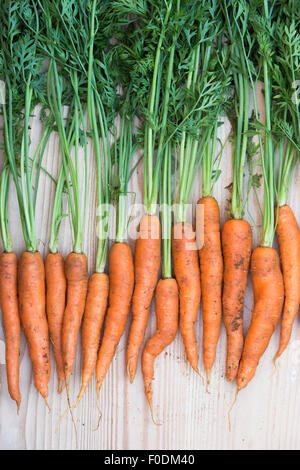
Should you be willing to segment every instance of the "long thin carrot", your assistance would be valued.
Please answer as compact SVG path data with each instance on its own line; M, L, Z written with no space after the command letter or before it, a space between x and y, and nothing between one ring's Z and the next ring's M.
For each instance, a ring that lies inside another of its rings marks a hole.
M124 243L115 243L111 248L109 254L109 306L105 323L104 333L99 351L96 368L97 388L97 394L98 394L115 353L117 347L124 332L129 312L134 286L134 266L132 253L129 244Z
M64 266L64 257L59 253L49 253L46 258L45 264L46 286L46 309L51 341L55 358L58 380L58 393L61 393L65 375L64 372L64 366L62 346L62 334L63 318L66 305L66 280Z
M203 357L204 365L207 376L209 382L210 373L214 363L216 354L216 349L220 334L222 314L222 291L223 269L223 261L221 245L220 224L219 208L216 200L212 197L204 197L198 201L198 205L204 205L204 242L203 247L199 250L203 314Z
M251 274L254 293L254 308L251 323L246 336L242 357L238 372L237 381L238 390L244 388L254 376L259 361L266 349L279 321L282 309L284 297L284 292L283 277L280 268L280 263L278 253L273 248L267 247L258 247L253 252L251 260Z
M169 278L171 279L162 279L158 282L155 295L156 319L157 319L156 330L155 334L148 340L142 354L142 371L144 380L146 396L150 406L152 418L153 416L153 408L152 399L153 393L152 386L152 382L154 375L154 360L168 345L172 343L176 336L178 325L178 286L175 279Z
M82 368L82 383L80 392L77 399L77 404L80 401L94 373L96 367L101 331L106 311L109 289L109 277L104 273L94 273L89 280L87 297L82 326L81 338L83 367Z
M198 351L195 333L195 324L201 298L200 275L199 263L196 246L196 235L193 226L188 223L181 223L174 226L172 240L172 250L175 276L178 284L179 290L180 312L179 325L185 348L188 360L195 371L199 374L198 367Z
M48 398L48 385L50 378L50 351L48 326L45 309L45 273L43 260L40 252L24 252L21 256L19 264L18 275L18 285L20 316L22 325L27 341L30 356L33 366L34 383L36 388L45 400Z
M132 315L133 319L130 328L126 353L127 369L131 384L135 378L139 353L144 337L154 292L158 279L158 274L160 266L161 247L160 222L157 216L145 215L140 222L139 235L136 242L134 270L135 274L135 287L132 302Z
M79 331L84 311L87 292L88 278L88 262L87 258L84 254L70 253L65 261L65 272L67 284L67 302L64 314L62 334L62 343L64 364L65 378L67 390L68 392L69 383L75 360L77 341Z
M291 336L293 324L299 308L300 298L300 231L295 217L292 210L287 204L279 208L278 213L278 222L276 231L278 239L279 245L285 291L285 301L282 322L279 348L275 357L275 360L283 353L287 346Z
M19 362L20 348L21 330L18 303L17 284L17 275L18 263L17 256L13 253L0 253L0 302L2 311L5 334L6 360L6 366L8 386L8 390L11 397L16 403L19 412L21 402L21 396L19 388Z
M234 381L236 377L242 353L244 340L243 327L244 300L247 283L250 261L252 245L252 232L249 224L246 220L232 219L225 222L222 232L222 244L224 260L224 277L223 300L223 311L224 319L227 335L227 352L226 377L228 381Z

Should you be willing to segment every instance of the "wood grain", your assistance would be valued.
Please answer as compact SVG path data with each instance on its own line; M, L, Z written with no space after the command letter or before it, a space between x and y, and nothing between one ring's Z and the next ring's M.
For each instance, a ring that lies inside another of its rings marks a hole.
M154 397L154 409L163 426L155 426L152 422L144 393L140 368L134 384L130 385L125 368L125 348L128 331L128 325L102 388L100 406L103 414L99 429L94 431L98 420L94 377L78 409L74 411L79 437L79 448L87 450L100 449L237 449L300 449L300 366L300 324L297 318L289 348L279 361L277 371L273 369L272 360L279 343L279 327L273 337L270 345L257 370L256 377L240 395L232 413L232 432L228 430L228 410L234 398L235 386L225 381L225 363L226 337L223 325L209 395L198 377L187 363L181 336L177 335L176 339L155 362ZM49 401L52 411L49 415L42 399L34 388L30 361L24 339L22 337L21 366L21 389L23 398L20 416L16 415L15 404L10 400L7 390L3 353L0 363L0 449L76 449L74 428L68 414L58 426L59 419L67 407L65 393L61 397L56 394L57 382L52 354L52 374L49 389ZM97 241L96 236L96 192L95 169L91 144L89 148L88 201L86 218L85 245L91 273L94 268ZM55 186L46 175L42 173L37 208L37 230L40 250L46 255ZM222 174L215 188L215 195L220 205L223 224L226 219L226 205L230 195L227 186L232 182L231 159L231 144L227 142L222 161ZM9 220L15 249L18 254L25 248L20 227L16 196L12 186L9 202ZM48 144L43 166L55 177L58 173L60 158L58 137L53 135ZM300 174L298 166L290 194L290 202L300 224ZM70 386L72 403L80 389L80 348L78 348L76 364ZM71 248L69 226L65 219L60 230L60 249L66 256ZM141 164L132 181L130 190L136 192L137 202L141 202L143 170ZM246 217L251 224L261 224L254 196L251 196ZM249 324L253 302L251 288L248 284L245 309L245 327ZM33 149L37 144L41 133L38 117L32 120L31 140ZM201 195L201 171L193 187L192 202L196 202ZM152 307L150 322L146 334L146 341L155 331L155 315ZM230 131L230 124L226 121L219 131L221 140L225 142ZM202 324L200 311L196 327L199 348L201 352ZM203 374L202 356L200 352L199 366ZM5 339L0 329L0 340ZM254 230L254 243L258 241Z

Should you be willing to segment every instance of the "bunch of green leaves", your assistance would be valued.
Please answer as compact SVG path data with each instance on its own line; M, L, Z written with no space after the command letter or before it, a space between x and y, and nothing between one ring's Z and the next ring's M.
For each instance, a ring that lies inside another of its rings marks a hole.
M274 38L276 46L276 54L274 55L272 76L273 80L272 115L272 120L273 130L275 137L279 163L277 183L277 202L279 206L285 205L287 202L289 189L296 164L300 156L300 103L298 90L300 86L300 1L288 1L280 4L280 8L277 16L275 32Z
M22 227L27 250L33 252L37 250L37 243L35 225L35 210L39 179L42 166L42 159L53 125L51 118L44 116L44 129L42 137L33 157L30 157L30 119L37 104L45 105L45 75L42 71L42 58L37 49L37 44L40 25L39 17L35 2L28 0L23 1L2 1L0 16L1 25L0 38L0 78L5 82L5 100L2 104L2 110L4 125L4 143L5 159L12 173L16 189L20 212ZM11 246L7 221L7 204L1 206L2 234L6 251L10 250ZM8 184L1 187L5 194L8 190Z

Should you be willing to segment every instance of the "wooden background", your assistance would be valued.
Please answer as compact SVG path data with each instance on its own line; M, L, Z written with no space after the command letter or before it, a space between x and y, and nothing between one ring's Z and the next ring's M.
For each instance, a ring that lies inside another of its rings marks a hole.
M125 349L129 322L101 391L100 407L103 414L99 429L95 431L99 414L96 408L95 377L91 383L79 407L74 412L78 432L79 448L87 450L98 449L124 450L143 449L188 449L300 449L300 323L297 317L289 348L281 358L275 372L272 362L279 340L279 327L273 337L270 345L259 366L254 380L240 394L231 416L232 428L230 433L228 421L228 412L235 396L235 385L225 382L225 371L226 334L223 325L209 393L187 362L181 337L179 332L174 342L155 362L154 398L155 412L163 426L156 426L152 422L144 393L141 371L139 370L134 384L130 385L125 368ZM15 404L9 398L6 379L3 330L0 325L0 449L76 449L76 438L69 414L59 423L59 419L67 407L65 392L60 397L57 393L57 378L52 354L52 370L49 388L49 402L52 410L50 414L33 386L31 365L23 336L21 352L21 384L22 402L20 415L17 416ZM89 150L88 199L84 248L89 258L90 273L94 268L97 242L96 233L96 186L93 153L90 145ZM43 173L40 185L36 218L39 249L46 256L55 186ZM226 219L226 205L230 195L227 186L232 182L231 161L231 142L226 145L221 167L222 174L215 188L215 195L220 205L223 224ZM9 219L15 251L19 254L25 249L20 227L17 200L12 186L9 201ZM52 135L45 154L44 166L56 179L58 172L60 157L58 136ZM300 172L298 166L290 193L290 202L300 224ZM71 401L74 402L80 387L80 376L81 366L79 345L76 364L71 380ZM68 223L65 219L60 230L60 249L65 256L72 249ZM131 183L131 190L137 193L137 202L141 201L143 169L141 164ZM32 149L36 148L41 132L37 114L33 119L31 131ZM253 302L251 287L249 282L245 307L245 328L249 324ZM202 330L202 319L199 311L196 329L200 353L199 366L203 373L201 346ZM251 195L248 209L259 227L261 223L255 199ZM193 188L192 200L194 204L201 195L201 171ZM146 333L146 340L155 332L155 313L153 308ZM230 124L226 120L219 133L223 143L230 133ZM259 241L254 228L254 245Z

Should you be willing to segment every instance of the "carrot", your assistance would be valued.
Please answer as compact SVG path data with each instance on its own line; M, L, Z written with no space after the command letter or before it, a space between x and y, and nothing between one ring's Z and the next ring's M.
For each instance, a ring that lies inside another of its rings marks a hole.
M175 279L169 278L171 279L161 279L158 283L155 295L156 316L157 322L155 334L148 340L143 351L142 358L142 370L144 381L146 396L150 406L152 418L153 416L153 408L152 399L153 393L152 386L152 382L154 375L154 360L168 345L172 343L176 335L178 327L178 286Z
M66 300L66 281L64 269L64 257L59 253L49 253L46 258L45 264L46 286L46 309L51 341L55 358L58 380L58 393L61 393L64 380L64 368L62 348L62 329Z
M136 374L138 357L139 353L144 337L149 315L152 300L154 292L158 279L158 274L160 266L161 245L160 240L160 222L158 216L145 215L140 222L139 235L136 242L135 253L135 262L134 266L135 276L135 286L132 303L132 314L133 318L129 334L126 355L127 370L131 383L133 382Z
M209 384L211 370L215 360L217 344L220 336L222 312L222 290L223 268L223 263L220 232L220 220L218 202L212 197L204 197L198 201L198 205L204 205L204 246L199 250L203 313L203 361Z
M198 367L198 351L195 333L195 323L201 299L200 276L199 262L196 247L196 238L194 229L192 225L187 223L179 223L173 227L172 243L172 247L175 276L178 284L179 290L180 312L179 325L185 348L188 360L195 371L199 374Z
M77 340L82 318L84 311L87 291L88 279L88 263L87 258L84 254L70 253L65 262L65 270L67 285L67 302L64 314L62 333L62 342L64 365L65 377L67 392L68 392L70 378L74 365L76 352Z
M43 260L40 252L23 252L19 263L18 278L19 305L21 322L27 341L30 357L33 364L33 370L35 387L45 400L48 398L48 385L50 377L50 352L48 326L45 309L45 273Z
M243 321L244 301L247 284L251 253L252 245L252 234L250 225L246 220L232 219L224 223L222 234L222 244L224 260L224 276L223 305L224 321L227 334L227 352L226 377L228 381L235 381L242 353L244 337L243 332Z
M6 360L6 366L8 386L8 390L11 397L16 403L19 412L21 402L21 396L19 388L19 362L20 348L21 330L18 304L17 283L17 275L18 263L17 256L13 253L2 253L0 256L0 300L3 317L4 328L5 332Z
M82 383L80 392L77 399L77 405L84 394L87 387L94 373L96 367L98 350L99 346L101 331L107 306L107 302L109 289L109 277L104 273L94 273L89 280L87 297L84 315L83 319L81 339L83 360L82 377Z
M238 390L246 387L254 375L260 359L266 349L279 321L283 305L284 293L283 277L280 268L279 256L274 248L266 247L258 247L253 252L251 260L251 274L254 293L254 308L252 316L251 323L246 336L242 357L238 372L237 381Z
M278 222L276 231L278 239L282 267L285 292L285 303L283 313L279 348L275 358L275 360L284 352L290 340L293 324L299 308L300 298L300 233L297 221L291 209L287 204L278 209Z
M134 286L134 266L132 254L130 246L126 243L115 243L111 248L109 254L109 306L107 314L102 342L99 351L96 368L97 390L98 395L104 379L111 363L120 340L124 332L129 312Z

